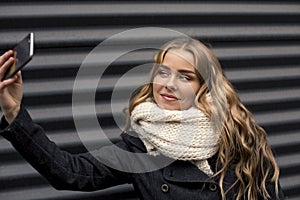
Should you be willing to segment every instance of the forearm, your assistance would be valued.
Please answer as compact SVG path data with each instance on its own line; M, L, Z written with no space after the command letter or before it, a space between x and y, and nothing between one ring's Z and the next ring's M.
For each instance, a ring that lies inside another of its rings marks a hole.
M95 190L108 187L114 185L121 184L125 182L122 172L121 174L105 166L88 153L79 155L73 155L67 152L60 150L57 145L48 139L44 133L43 129L39 126L33 123L29 115L25 109L22 106L20 112L15 120L9 125L4 118L2 118L1 127L1 135L11 142L18 152L57 189L80 190L86 191Z

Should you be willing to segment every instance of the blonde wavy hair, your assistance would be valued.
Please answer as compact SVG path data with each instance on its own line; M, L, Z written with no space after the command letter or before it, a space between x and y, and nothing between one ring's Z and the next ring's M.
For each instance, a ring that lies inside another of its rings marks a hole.
M181 49L190 52L194 56L196 71L200 84L200 88L196 95L193 105L201 110L215 122L216 130L220 132L219 143L219 149L215 177L219 176L219 185L221 189L222 198L225 199L227 191L238 185L238 190L237 199L245 198L252 199L257 199L259 195L266 199L270 198L266 187L266 183L269 178L275 183L275 191L278 198L278 188L279 170L267 139L265 130L257 124L253 116L240 100L234 88L223 73L220 63L209 48L199 41L191 38L180 38L172 41L163 46L161 50L156 54L154 59L155 63L151 73L149 83L143 85L136 90L133 94L128 106L128 120L135 106L149 98L153 98L153 87L152 83L159 66L163 61L164 57L169 50ZM233 163L235 168L236 182L226 191L224 191L223 182L227 171ZM207 99L207 94L210 94L213 104Z

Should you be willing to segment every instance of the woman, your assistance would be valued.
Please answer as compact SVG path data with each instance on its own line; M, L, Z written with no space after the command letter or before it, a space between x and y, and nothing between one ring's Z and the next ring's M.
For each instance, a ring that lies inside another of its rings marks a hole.
M143 173L132 173L120 171L103 164L90 153L73 155L61 150L46 137L42 128L33 123L25 108L21 103L22 95L22 81L20 72L14 78L0 82L0 105L4 115L0 125L1 135L11 142L14 147L57 189L81 190L86 191L96 190L124 183L132 183L141 200L142 199L284 199L278 180L279 170L266 138L266 133L261 127L257 125L252 115L241 102L232 86L222 73L220 64L211 51L197 40L184 38L174 40L166 44L155 56L155 63L150 78L150 82L142 86L133 94L128 107L128 131L122 134L122 139L117 145L125 150L136 153L145 153L154 157L161 155L174 159L172 163L159 169ZM0 57L0 79L13 61L12 52L8 51ZM122 166L121 159L114 151L109 151L110 147L105 147L109 152L111 162Z

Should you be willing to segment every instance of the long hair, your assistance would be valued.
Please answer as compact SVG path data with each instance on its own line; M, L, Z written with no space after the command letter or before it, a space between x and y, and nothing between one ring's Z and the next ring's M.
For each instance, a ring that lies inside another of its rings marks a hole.
M238 189L237 199L245 198L252 199L257 199L259 195L266 199L270 198L266 186L267 179L271 178L275 185L275 191L278 197L278 186L279 170L267 139L265 130L257 124L252 114L243 104L239 98L234 88L223 73L220 63L209 48L197 40L189 38L180 38L172 41L163 46L161 50L156 54L154 59L155 63L151 73L149 83L143 85L135 91L129 103L128 112L129 117L135 106L149 98L152 98L153 87L152 83L157 71L158 67L163 61L164 57L169 50L181 49L190 52L194 57L197 77L199 78L200 88L197 93L193 105L203 111L215 124L215 130L219 132L219 147L215 177L219 176L219 185L221 189L222 198L224 199L228 191L224 191L223 184L226 173L233 163L236 180L230 188L237 187ZM208 93L211 98L208 98Z

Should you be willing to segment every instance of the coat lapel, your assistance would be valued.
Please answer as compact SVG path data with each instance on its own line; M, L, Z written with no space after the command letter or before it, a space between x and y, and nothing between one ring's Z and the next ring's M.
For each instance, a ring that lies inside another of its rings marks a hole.
M195 165L188 161L175 161L164 169L163 175L166 180L174 182L191 182L189 183L198 182L214 182L213 180L209 178L209 176L197 168Z

